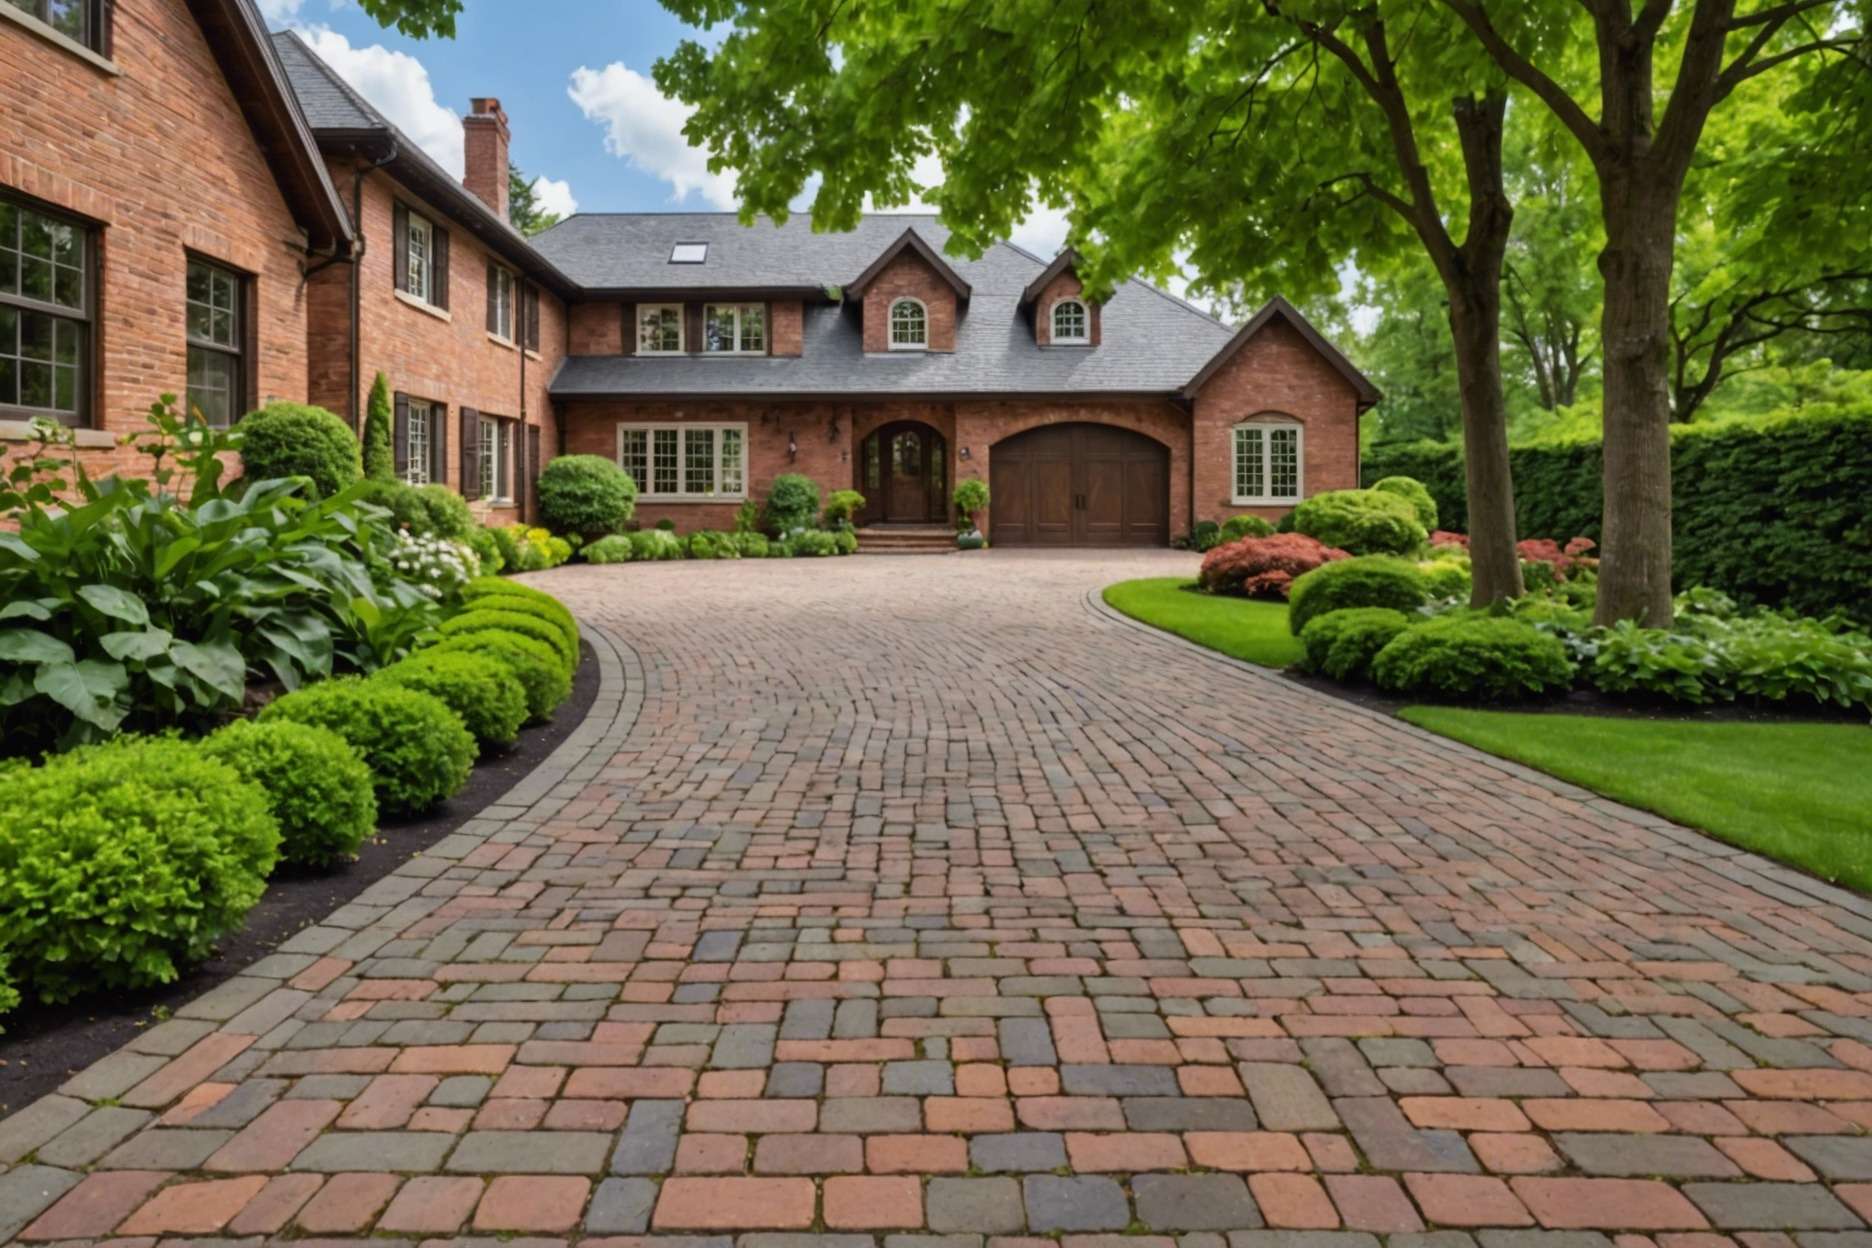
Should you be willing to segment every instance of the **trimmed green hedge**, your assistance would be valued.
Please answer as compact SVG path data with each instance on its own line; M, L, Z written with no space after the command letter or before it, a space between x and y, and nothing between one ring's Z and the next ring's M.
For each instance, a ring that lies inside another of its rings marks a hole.
M1872 496L1872 415L1827 413L1760 422L1690 425L1673 430L1674 581L1679 590L1706 585L1747 601L1817 615L1840 609L1862 620L1872 620L1872 518L1865 501ZM1510 454L1521 537L1601 538L1602 450L1597 441L1513 447ZM1365 480L1405 474L1423 483L1435 498L1443 527L1467 530L1461 448L1442 444L1410 443L1373 447L1363 458Z

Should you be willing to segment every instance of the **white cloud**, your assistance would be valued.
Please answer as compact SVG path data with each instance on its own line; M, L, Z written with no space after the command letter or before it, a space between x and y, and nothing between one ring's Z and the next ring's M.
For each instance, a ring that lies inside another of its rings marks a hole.
M282 25L290 22L297 16L304 0L259 0L259 9L269 25Z
M541 175L533 181L532 186L538 207L545 212L564 217L577 213L578 203L567 180L556 180Z
M583 65L572 73L567 94L588 119L604 128L606 149L641 170L672 185L676 203L696 194L712 207L728 211L737 207L733 172L711 173L708 168L709 151L691 146L681 131L693 109L662 94L651 80L617 61L597 71Z
M353 47L344 35L323 26L297 27L297 32L328 65L453 176L460 178L464 169L463 132L459 115L438 102L426 68L416 58L380 45ZM269 0L269 4L297 6L297 0Z
M1008 241L1049 262L1065 245L1068 228L1067 214L1064 210L1038 205L1014 231Z

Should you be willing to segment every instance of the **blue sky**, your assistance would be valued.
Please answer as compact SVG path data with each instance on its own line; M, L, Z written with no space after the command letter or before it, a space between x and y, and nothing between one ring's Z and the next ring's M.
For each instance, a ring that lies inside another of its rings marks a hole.
M513 132L512 158L529 174L547 180L538 186L549 205L563 212L571 203L586 211L724 210L735 207L732 175L708 173L706 153L691 148L679 133L686 110L658 92L650 78L652 64L685 37L707 37L679 23L654 0L470 0L459 19L456 39L415 41L380 27L348 0L259 0L273 28L295 28L359 91L449 169L460 173L460 118L471 96L492 95L501 99ZM1059 214L1042 212L1014 240L1049 256L1063 243L1064 223Z

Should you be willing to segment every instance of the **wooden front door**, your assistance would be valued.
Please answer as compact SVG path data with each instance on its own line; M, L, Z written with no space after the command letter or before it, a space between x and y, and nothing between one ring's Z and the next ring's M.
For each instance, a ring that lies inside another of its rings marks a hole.
M1105 546L1162 545L1168 542L1168 450L1159 442L1127 430L1085 422L1040 427L1007 440L991 449L991 541L1005 546Z
M867 502L862 516L866 523L942 523L946 517L947 441L933 428L919 422L900 422L882 427L866 438L862 450L864 492Z

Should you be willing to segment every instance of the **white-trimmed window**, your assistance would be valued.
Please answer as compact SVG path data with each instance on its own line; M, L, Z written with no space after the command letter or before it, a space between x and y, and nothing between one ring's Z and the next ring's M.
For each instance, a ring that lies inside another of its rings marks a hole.
M928 348L928 316L926 306L917 299L906 297L895 300L889 307L889 349L894 350L923 350Z
M1233 431L1233 478L1232 504L1237 505L1293 503L1300 499L1304 479L1303 428L1298 423L1279 419L1258 419L1236 426Z
M738 501L746 497L745 466L746 424L619 425L618 429L618 463L638 485L640 499L671 501Z
M1058 300L1051 308L1051 343L1058 345L1088 345L1090 341L1090 325L1087 307L1082 301L1072 298Z
M425 302L434 303L434 230L429 220L410 212L407 216L405 291L412 296Z
M681 304L644 304L637 307L637 352L644 355L665 354L681 354L684 350L683 309Z
M491 263L488 267L488 287L487 332L508 343L515 342L515 281L513 272Z
M495 505L510 503L513 499L512 470L515 445L516 421L483 416L480 420L480 441L478 458L480 497Z
M406 459L403 477L406 483L419 486L431 483L432 445L437 417L433 404L422 400L410 399L407 406Z
M704 312L704 350L712 354L764 354L766 350L766 320L764 304L708 304Z
M244 281L238 274L192 256L186 267L187 402L190 410L199 412L213 427L228 428L244 410L244 379L242 310Z

